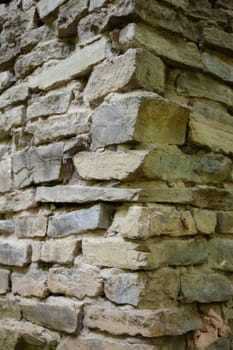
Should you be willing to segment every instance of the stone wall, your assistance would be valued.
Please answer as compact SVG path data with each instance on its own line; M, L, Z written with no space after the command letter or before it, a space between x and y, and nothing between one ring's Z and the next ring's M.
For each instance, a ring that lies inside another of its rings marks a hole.
M0 4L0 288L0 350L231 350L233 346L233 165L233 2L225 0L11 0Z

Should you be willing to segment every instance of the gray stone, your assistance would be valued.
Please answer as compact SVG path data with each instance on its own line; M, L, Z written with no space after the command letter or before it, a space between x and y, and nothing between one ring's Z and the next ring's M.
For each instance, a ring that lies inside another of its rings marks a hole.
M75 297L79 299L82 299L87 296L90 297L95 297L101 295L103 292L103 282L98 268L93 266L81 263L73 268L67 269L62 267L60 268L52 268L49 270L48 285L50 291L54 294L63 294L67 296Z
M39 88L43 90L48 90L54 87L61 85L66 82L74 78L83 76L89 72L93 65L97 64L99 62L110 55L110 47L109 40L105 37L101 37L100 39L83 48L78 48L72 55L53 66L47 68L39 74L35 76L29 77L29 86L33 88Z
M227 82L233 83L233 75L231 62L226 59L225 60L219 56L213 55L213 53L210 54L206 52L202 54L202 62L206 71L216 76Z
M62 114L67 112L70 102L71 98L71 94L69 93L64 92L60 92L58 93L49 95L41 97L37 97L33 103L27 108L27 119L31 119L39 117L47 116L55 114Z
M90 12L105 5L105 3L108 1L106 0L90 0L89 9Z
M26 31L24 34L23 32L21 38L20 42L20 46L22 50L27 52L37 45L39 43L43 43L41 42L46 41L52 39L53 35L53 34L50 28L46 25L43 25L37 28L31 29L29 30L31 31Z
M17 241L13 241L1 240L0 243L0 264L4 265L17 266L24 266L28 265L31 261L31 248L30 244L23 242Z
M189 112L187 109L165 99L156 94L141 91L125 94L113 94L110 99L95 109L92 119L92 146L94 149L113 144L135 141L145 143L180 144L184 143ZM140 133L143 127L144 132Z
M1 70L5 70L11 68L13 63L16 58L20 53L20 50L18 46L14 47L2 46L0 49L0 68Z
M206 44L212 47L217 47L224 50L224 51L232 53L233 51L233 35L232 33L228 33L222 30L215 27L211 27L210 26L203 28L203 36Z
M127 88L130 89L142 88L146 90L155 91L160 93L164 91L165 77L165 67L162 61L157 57L145 50L141 49L130 49L124 54L105 61L94 68L84 92L89 102L94 104L102 100L109 92L122 91Z
M0 319L4 320L5 323L6 319L11 318L16 320L20 320L21 318L19 305L15 302L17 301L11 297L5 296L0 298L0 310L1 308ZM0 338L1 340L1 336Z
M7 88L12 85L13 81L13 74L9 71L5 71L0 73L0 91L1 91Z
M15 225L13 221L11 220L0 220L0 234L11 234L15 232Z
M22 83L17 85L16 85L6 90L1 94L0 99L0 108L2 108L6 107L10 105L15 105L13 104L25 101L28 96L29 91L28 86L26 83Z
M223 302L231 299L233 294L233 288L232 284L228 278L222 275L215 273L211 273L209 274L186 274L181 277L181 294L184 301L189 303L192 302L208 303L217 302Z
M82 112L78 113L75 113L51 117L45 120L39 120L33 123L27 124L26 130L28 133L33 134L33 140L36 145L43 143L51 142L52 141L61 139L65 137L82 134L83 133L89 132L90 127L89 120L88 116L86 112Z
M13 294L18 294L24 297L34 296L39 298L43 298L47 296L48 292L47 282L48 278L48 274L46 271L40 270L36 270L34 271L29 271L29 272L25 274L17 273L12 273L11 277L12 289Z
M64 332L69 333L74 333L79 329L82 315L81 304L72 300L68 300L64 298L60 297L49 297L44 303L31 300L22 300L20 303L20 307L22 314L25 319L38 324L55 330Z
M154 310L137 310L129 306L120 308L115 306L112 304L103 302L92 305L87 305L84 310L85 315L84 322L87 327L93 329L98 329L116 335L124 334L126 333L133 336L136 335L141 335L145 337L160 337L166 335L178 335L183 334L191 330L195 330L200 328L202 324L201 320L198 315L197 310L192 306L187 306L179 308L165 308Z
M233 244L233 240L229 239L221 238L215 238L210 241L208 245L208 262L210 267L216 269L228 271L233 271L233 258L232 254Z
M13 127L17 127L23 125L25 120L25 107L23 106L19 106L17 107L11 108L11 109L0 114L0 140L4 139L5 137L10 136L10 132Z
M2 193L10 191L12 187L11 176L11 158L10 158L0 161L0 193Z
M42 213L33 214L29 214L22 216L15 217L14 221L15 225L15 232L18 238L28 238L41 237L45 237L47 232L47 228L48 220L47 216L42 214Z
M10 271L5 269L0 269L0 294L6 294L10 289Z
M4 196L0 196L0 213L13 212L24 210L31 208L35 206L35 202L34 193L33 189L29 189L24 191L19 191L13 192Z
M63 4L66 0L54 0L51 2L46 1L48 0L39 0L38 5L37 3L37 8L39 15L42 20L44 19L55 11L59 6Z
M54 263L67 264L72 263L75 257L80 251L80 241L78 240L65 240L59 239L57 240L48 240L42 243L40 254L40 261L42 261L48 263Z
M219 233L224 233L228 234L229 233L233 233L233 212L221 212L217 213L217 227L216 231Z
M97 204L89 208L73 211L60 215L56 215L49 218L48 232L48 236L55 237L73 235L79 234L93 230L97 230L106 229L110 226L110 221L113 208L107 206L103 204Z

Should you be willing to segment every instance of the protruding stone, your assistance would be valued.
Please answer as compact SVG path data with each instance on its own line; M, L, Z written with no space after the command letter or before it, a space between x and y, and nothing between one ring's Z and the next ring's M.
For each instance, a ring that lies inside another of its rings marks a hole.
M40 17L42 20L44 19L55 11L59 6L63 4L66 0L54 0L51 2L46 1L48 0L40 0L37 5L37 9Z
M120 56L107 60L94 68L93 72L90 77L87 85L85 91L87 98L90 103L96 103L100 101L110 92L121 91L127 88L135 89L136 88L142 88L146 90L159 92L160 93L164 91L165 77L165 66L161 60L157 57L143 49L129 49L126 53Z
M232 66L230 62L230 61L227 60L213 54L213 53L210 54L206 52L202 54L202 62L206 71L227 82L233 83L233 80Z
M44 298L48 293L47 281L48 277L48 273L45 271L40 270L36 270L34 271L29 271L29 272L25 274L17 273L12 273L11 277L12 287L12 291L14 294L18 294L24 297L35 296L35 297Z
M23 125L25 118L25 110L24 106L17 106L1 114L0 115L0 140L4 139L5 137L9 137L12 128L17 127Z
M22 238L43 237L45 237L47 232L47 228L48 220L47 216L41 213L36 213L38 214L28 214L24 216L19 216L14 218L15 226L15 232L17 236L17 237Z
M0 294L6 294L10 289L10 271L5 269L0 269Z
M219 29L216 27L208 27L210 26L203 28L203 35L205 42L207 45L215 48L217 47L227 52L233 52L233 34Z
M80 241L78 240L65 240L59 239L61 240L50 240L42 243L42 245L40 255L40 260L46 263L54 263L67 264L72 263L76 255L79 253L80 249Z
M31 248L30 244L24 242L10 241L5 240L5 241L1 240L0 243L0 264L4 265L17 266L23 266L28 265L31 261Z
M1 91L11 86L13 82L13 74L9 71L5 71L0 73L0 91Z
M0 109L6 107L10 105L15 105L13 104L25 101L28 96L29 91L28 86L26 83L23 83L16 85L6 90L1 94L0 99Z
M35 206L34 193L33 189L27 189L29 190L13 192L4 196L0 196L0 213L13 212L24 210L31 208Z

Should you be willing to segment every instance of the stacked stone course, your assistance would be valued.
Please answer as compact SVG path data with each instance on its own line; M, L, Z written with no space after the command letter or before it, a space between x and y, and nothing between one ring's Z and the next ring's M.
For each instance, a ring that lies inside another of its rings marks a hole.
M233 350L233 148L233 3L227 0L10 0L0 2L0 279L0 350Z

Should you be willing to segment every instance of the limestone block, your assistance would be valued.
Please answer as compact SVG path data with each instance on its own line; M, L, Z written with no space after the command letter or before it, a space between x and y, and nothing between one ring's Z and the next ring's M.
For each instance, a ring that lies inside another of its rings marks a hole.
M31 29L22 34L20 40L20 46L23 51L29 51L39 43L52 39L53 35L53 34L50 28L46 25L43 25L37 28Z
M62 115L51 117L45 120L41 119L35 122L31 123L27 125L26 130L28 133L33 134L33 138L34 144L39 145L37 144L45 143L61 139L65 137L82 134L83 133L89 132L90 127L89 120L88 116L86 112L82 112L76 113Z
M48 220L47 216L41 213L33 214L29 214L22 216L15 217L14 221L15 225L15 232L18 238L28 238L41 237L45 237L47 232L47 228Z
M43 42L37 46L34 50L27 54L20 56L16 61L14 68L15 73L17 78L22 78L29 74L36 68L40 66L44 63L50 60L55 59L63 59L67 57L70 52L70 48L63 43L53 39L47 42Z
M107 229L109 227L113 208L107 206L103 204L98 204L86 209L81 209L74 211L69 212L65 214L52 216L49 219L48 232L48 236L55 237L72 235L73 234L79 234L93 230L103 229Z
M217 227L216 231L219 233L233 233L233 212L220 212L218 213L217 214Z
M88 1L86 0L82 0L77 3L77 1L76 0L72 0L70 1L59 8L58 23L57 21L58 36L64 38L64 37L75 36L77 33L77 26L78 22L81 18L85 16L88 10Z
M15 232L15 226L13 221L11 220L0 220L0 234L11 234Z
M37 297L42 298L46 297L48 293L48 289L47 284L48 274L46 271L40 270L32 270L25 274L17 273L12 273L11 277L12 289L13 294L18 294L24 297L34 296Z
M67 296L75 297L79 299L82 299L87 296L90 297L95 297L101 295L103 292L103 282L100 273L99 269L93 266L87 264L81 263L73 268L67 269L62 267L60 268L52 268L49 270L48 285L50 291L54 294L63 294Z
M201 209L198 209L194 208L193 211L193 215L194 219L198 232L202 233L203 234L210 234L215 233L215 231L217 224L217 216L215 212L213 211Z
M142 88L146 90L155 91L160 93L164 91L165 75L165 66L161 60L157 57L143 49L130 49L124 54L105 61L94 68L84 92L89 102L94 104L100 101L110 92L122 91L127 88L133 89L138 88Z
M49 2L46 0L39 0L38 5L37 3L37 8L39 15L42 20L44 19L55 11L59 6L63 4L66 0L54 0L50 2Z
M90 0L89 9L90 12L105 5L106 1L107 0Z
M217 47L227 52L233 52L233 35L232 33L228 33L222 30L215 27L208 27L210 26L203 28L203 36L206 44L212 47Z
M18 46L13 47L3 46L0 49L0 68L1 70L5 70L11 68L14 61L19 54L20 52L20 50Z
M214 79L204 75L200 73L186 72L182 72L178 77L176 81L177 90L178 94L186 96L205 98L226 104L226 105L233 106L233 92L231 88L221 83Z
M16 320L20 320L21 318L20 312L20 308L19 306L13 298L9 298L8 296L3 296L5 297L0 297L0 310L1 308L0 319L4 319L4 322L6 321L5 319L12 318Z
M62 114L67 112L70 103L71 95L70 93L63 92L59 92L59 93L47 95L42 97L37 97L35 101L27 108L27 118L30 119L38 117L47 116L55 114Z
M159 33L149 27L139 23L133 23L128 25L121 30L119 40L124 49L131 47L139 47L144 48L163 58L176 63L189 67L202 68L201 56L196 45L193 43L185 41L185 39L173 36L168 36L164 34Z
M0 161L0 193L2 193L10 191L12 187L11 178L11 158L10 158Z
M232 254L233 244L233 240L229 239L219 238L215 238L210 241L208 247L209 252L208 253L208 261L211 268L228 271L233 271L233 259Z
M109 40L105 37L101 37L100 39L88 45L83 48L78 48L72 55L65 59L60 62L54 66L49 67L36 76L29 78L29 86L33 88L37 87L43 90L48 90L54 87L61 85L66 82L74 78L82 76L89 72L93 65L97 64L99 62L110 55L110 47Z
M0 73L0 91L1 91L7 88L12 85L13 81L13 74L9 71L5 71Z
M218 56L211 54L213 53L209 54L208 52L204 52L202 55L202 61L204 68L207 72L211 73L216 76L227 82L233 83L233 79L232 64L225 59L225 60L222 58Z
M181 292L185 302L199 302L203 303L222 302L226 301L231 299L233 294L233 288L232 284L228 278L224 276L217 273L212 273L208 274L186 274L181 277Z
M20 106L12 108L11 109L5 112L0 114L0 140L4 139L6 136L10 136L10 132L13 127L17 127L23 125L25 118L25 110L24 106Z
M233 208L233 190L231 189L223 189L214 187L212 186L200 185L198 186L197 186L192 189L193 199L193 205L202 208L212 209L223 210L232 210Z
M132 273L121 270L115 269L103 270L102 274L105 280L104 287L104 291L107 298L111 301L118 304L128 304L145 309L154 309L157 307L167 307L168 305L172 305L177 298L180 286L179 275L177 271L169 268L163 268L159 270L151 272L136 272Z
M171 239L160 241L154 240L150 240L139 242L126 241L119 236L104 238L84 238L82 246L84 257L88 263L99 266L112 267L135 270L144 269L146 270L155 269L165 265L173 266L186 265L193 265L203 263L207 258L207 242L202 239L175 240ZM111 256L109 253L111 250Z
M190 122L189 126L190 126L189 138L192 143L206 146L210 148L216 152L222 151L225 153L233 153L233 140L232 142L233 126L232 117L229 115L223 113L219 113L213 110L211 117L203 114L198 113L194 113L191 115Z
M10 271L5 269L0 269L0 294L5 294L9 291L10 287Z
M95 149L99 147L103 147L108 145L134 141L145 143L180 144L184 143L189 112L188 110L155 94L147 92L135 92L126 94L113 94L110 98L109 102L105 102L94 110L92 121L92 147Z
M149 207L136 205L135 206L125 207L121 207L116 213L111 227L114 231L119 232L126 238L133 239L146 239L150 237L163 235L178 236L182 236L193 235L197 233L197 230L192 216L190 212L186 210L178 210L174 207L162 205L150 205Z
M15 212L28 209L34 207L35 205L34 193L33 189L27 189L29 190L13 192L4 196L0 196L0 213L11 212Z
M26 83L23 83L16 85L6 90L1 94L0 99L0 108L2 108L6 107L10 105L15 105L13 104L25 101L28 96L28 86Z
M103 302L103 303L92 305L87 305L84 310L85 317L84 322L86 326L92 329L97 329L108 332L115 335L125 334L126 333L132 336L137 335L141 335L145 337L160 337L166 335L180 335L192 330L200 328L202 323L194 306L190 306L179 308L163 308L155 310L136 310L129 306L120 308L116 307L112 304Z
M0 243L0 264L4 265L17 266L23 266L28 265L31 261L31 248L30 244L24 242L18 241L13 241L1 240Z
M65 240L59 239L61 240L51 240L43 242L42 245L40 255L40 260L47 263L55 263L68 264L73 262L75 256L79 253L80 249L80 241L78 240Z
M55 330L64 332L69 333L75 333L80 326L81 319L82 315L81 304L72 300L67 299L62 297L50 297L44 302L38 302L34 300L29 300L25 299L20 301L20 307L23 317L27 320L35 323Z

